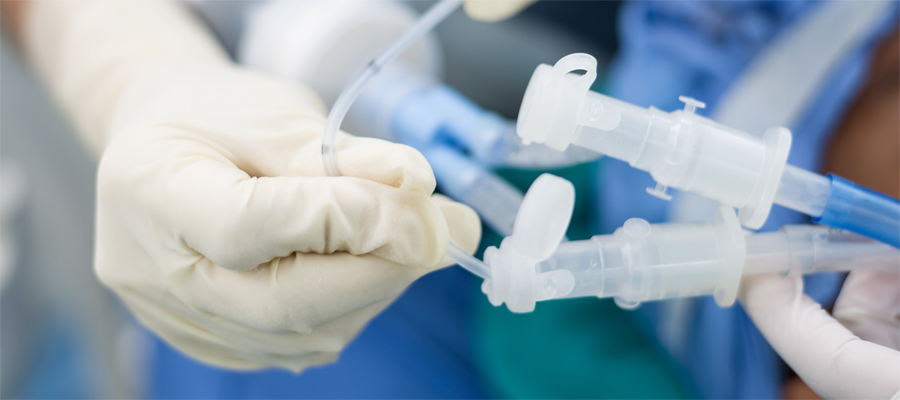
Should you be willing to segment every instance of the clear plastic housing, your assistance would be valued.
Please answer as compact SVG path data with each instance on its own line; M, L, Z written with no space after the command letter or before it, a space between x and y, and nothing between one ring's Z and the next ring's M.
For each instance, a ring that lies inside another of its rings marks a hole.
M574 287L565 297L614 297L623 307L632 307L644 301L714 294L722 287L737 287L742 275L770 272L779 272L786 275L805 274L827 271L843 271L868 269L896 271L900 262L900 250L888 245L851 232L815 225L784 226L779 231L746 235L742 243L731 242L725 229L716 229L716 224L705 223L651 224L639 219L631 219L613 234L596 236L588 240L562 243L551 257L538 264L538 273L567 270L574 276ZM745 245L739 262L729 263L728 247Z
M652 108L644 109L589 90L595 76L596 61L589 55L577 53L562 58L554 66L540 65L533 74L519 112L518 135L526 142L538 142L560 151L567 149L571 143L627 162L633 167L649 172L657 182L656 187L647 189L649 193L665 199L672 198L665 192L669 186L694 193L738 209L740 222L753 230L761 227L769 214L791 145L791 133L783 128L770 129L760 136L751 135L725 126L695 114L695 109L704 107L704 103L685 97L680 98L685 104L684 109L668 113ZM581 75L570 73L582 70L589 72Z
M591 240L562 243L552 256L538 265L538 272L567 269L574 276L575 284L573 290L565 297L614 297L622 307L633 307L644 301L648 301L722 293L720 304L726 306L733 303L737 285L730 277L739 277L743 258L743 238L732 236L741 232L732 210L723 210L731 213L730 220L720 219L713 223L650 224L641 219L630 219L612 234L595 236Z
M774 201L775 203L817 218L823 214L831 191L830 187L831 183L828 178L787 164L784 170Z

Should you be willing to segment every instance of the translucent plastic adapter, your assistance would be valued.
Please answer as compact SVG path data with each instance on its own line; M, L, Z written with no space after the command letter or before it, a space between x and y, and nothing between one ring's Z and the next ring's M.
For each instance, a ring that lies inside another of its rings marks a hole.
M727 207L720 207L713 223L650 224L645 220L636 218L630 219L612 234L595 236L589 240L562 243L552 256L538 265L538 272L567 271L573 275L575 284L573 290L564 297L613 297L622 308L633 308L646 301L706 295L713 295L719 306L728 307L735 301L746 255L746 245L743 232L733 210Z
M739 220L745 226L756 230L765 222L777 191L791 145L791 133L785 128L770 128L760 138L725 126L693 113L697 107L704 107L704 103L685 97L680 98L685 104L684 110L667 113L654 108L645 109L588 90L596 77L596 60L590 55L578 53L563 57L553 67L543 64L537 67L527 88L519 114L517 132L524 142L539 142L562 152L572 143L627 162L634 167L649 172L657 182L656 187L647 189L650 194L666 199L671 199L666 192L668 186L698 194L739 209Z
M857 185L831 174L823 176L786 164L791 145L791 134L787 129L778 127L750 134L736 130L695 114L696 108L705 106L702 102L681 96L685 109L667 113L654 108L645 109L588 90L596 77L596 61L591 55L576 53L563 57L553 67L543 64L537 67L527 88L518 117L517 132L523 142L539 142L562 152L572 144L628 162L632 167L649 172L658 184L646 191L665 200L672 198L665 192L669 186L696 194L739 209L738 216L742 226L758 230L766 220L773 203L810 215L815 222L856 232L900 248L900 201Z
M622 308L635 308L642 302L685 297L712 295L719 306L727 307L734 304L743 275L766 272L780 272L786 275L864 269L896 271L900 262L900 249L847 231L815 225L784 226L777 232L745 234L733 209L721 205L713 222L650 224L643 219L631 218L612 234L595 236L588 240L561 242L574 206L574 189L568 181L545 173L529 188L516 219L513 235L504 239L499 248L491 247L484 252L485 266L479 267L488 277L481 288L495 306L506 304L510 311L520 313L533 311L538 300L583 297L612 297Z
M537 265L537 274L566 271L572 275L574 283L573 289L557 298L592 297L613 297L622 308L634 308L642 302L693 296L712 295L719 306L726 307L734 304L742 275L766 272L780 272L786 275L806 274L825 271L843 271L865 269L896 271L900 262L900 250L885 244L851 232L815 225L784 226L778 232L744 235L732 208L721 206L713 223L684 223L650 224L641 219L631 219L611 235L599 235L588 240L562 243L552 256Z

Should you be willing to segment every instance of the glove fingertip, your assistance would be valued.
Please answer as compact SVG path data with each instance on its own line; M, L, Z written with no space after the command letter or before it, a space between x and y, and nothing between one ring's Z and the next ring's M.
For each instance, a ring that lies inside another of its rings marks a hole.
M453 201L444 196L436 194L431 199L439 206L447 222L451 242L455 244L470 254L474 254L477 249L480 242L482 230L480 218L474 210L466 205L458 202Z
M343 175L367 179L400 189L408 190L427 195L431 195L437 185L430 165L422 154L413 148L405 145L393 143L378 139L354 137L348 135L340 144L338 158L339 167Z
M508 0L504 1L488 0L467 0L464 5L464 10L469 17L475 20L485 22L498 22L516 15L529 5L537 0Z

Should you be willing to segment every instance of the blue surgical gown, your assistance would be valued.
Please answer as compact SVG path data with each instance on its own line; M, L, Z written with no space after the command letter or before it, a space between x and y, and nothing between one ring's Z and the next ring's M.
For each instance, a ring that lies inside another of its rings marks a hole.
M343 351L338 362L309 369L300 374L279 370L256 372L237 372L213 367L199 363L180 353L161 340L156 339L148 395L153 398L473 398L483 398L487 396L472 365L468 335L469 308L476 297L472 291L478 289L478 284L470 274L456 266L429 274L417 281L390 308L374 319L356 339Z

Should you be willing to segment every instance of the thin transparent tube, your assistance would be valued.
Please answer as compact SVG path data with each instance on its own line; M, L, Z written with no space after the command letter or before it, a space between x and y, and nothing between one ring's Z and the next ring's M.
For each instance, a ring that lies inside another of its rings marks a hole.
M370 62L360 73L349 86L342 91L328 115L322 140L322 153L324 168L327 175L332 176L341 176L336 157L336 138L338 130L351 105L360 94L367 83L387 65L404 51L413 43L429 32L439 23L456 10L462 4L463 0L442 0L427 12L389 47Z
M456 245L451 242L448 247L447 256L459 264L463 268L475 275L485 279L489 279L491 275L491 271L489 266L476 258L472 256Z
M336 140L337 132L350 107L371 79L412 44L429 32L439 23L461 6L463 0L442 0L421 17L413 26L402 35L389 47L366 66L348 87L344 89L337 99L328 116L323 134L321 151L324 169L328 176L337 177L342 175L338 167L336 153ZM489 267L451 242L448 246L447 255L461 266L477 276L487 279L491 276Z

